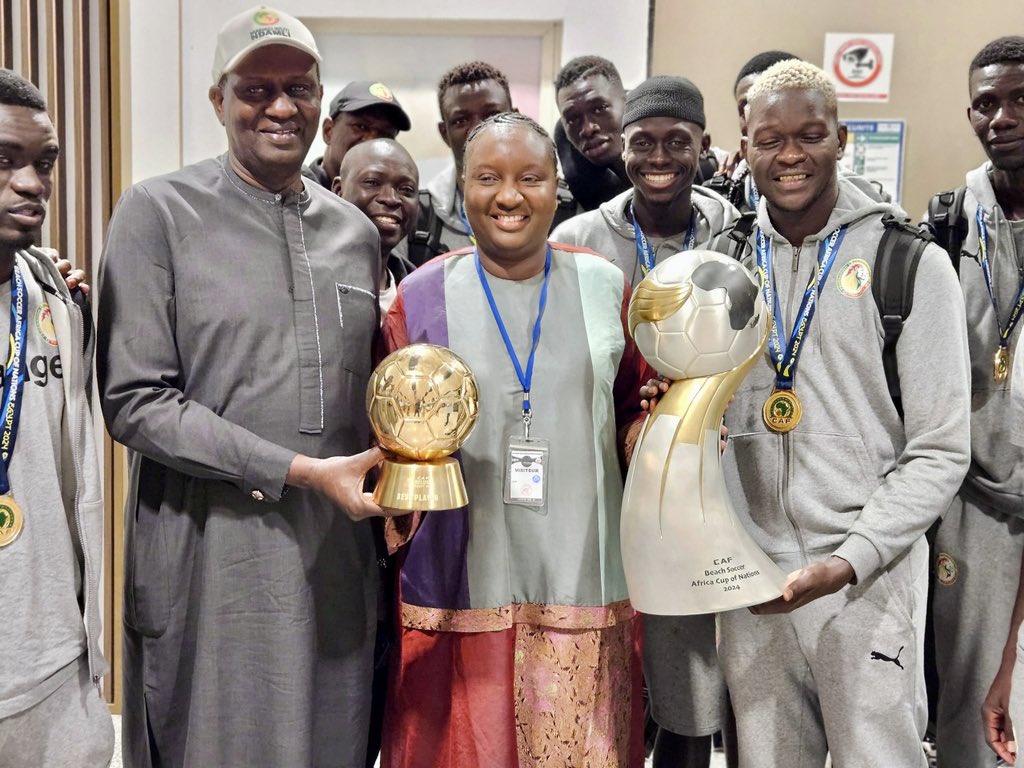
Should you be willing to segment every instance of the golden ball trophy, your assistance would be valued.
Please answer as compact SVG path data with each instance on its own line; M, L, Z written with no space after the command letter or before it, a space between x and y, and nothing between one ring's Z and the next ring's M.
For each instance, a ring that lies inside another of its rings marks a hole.
M420 342L397 350L383 360L370 377L367 393L367 409L371 425L381 447L396 456L384 460L373 498L379 506L397 510L418 511L458 509L469 501L458 461L449 456L462 445L476 424L478 413L478 390L474 376L464 361L447 348Z
M725 488L719 445L723 415L733 393L764 351L772 319L754 279L735 259L711 251L684 251L658 264L636 288L629 307L629 328L641 353L659 373L674 381L645 423L629 467L621 517L622 556L630 599L637 611L659 615L686 615L712 613L763 603L781 596L787 577L751 538L734 512Z

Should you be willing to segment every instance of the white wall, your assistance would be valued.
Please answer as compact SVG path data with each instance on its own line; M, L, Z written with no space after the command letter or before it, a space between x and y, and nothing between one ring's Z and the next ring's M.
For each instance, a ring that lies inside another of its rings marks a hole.
M397 138L416 160L423 183L451 162L451 151L442 140L437 127L439 116L436 91L437 83L453 63L486 60L508 77L513 106L551 128L559 118L552 83L560 67L561 24L555 22L510 24L506 22L409 22L389 20L362 23L350 20L330 23L308 20L322 55L321 78L324 89L324 114L335 94L350 81L379 80L391 87L411 121L411 129ZM324 154L324 144L319 134L309 152L310 161Z
M183 56L180 50L179 0L136 0L130 4L128 21L129 39L127 43L130 66L126 98L130 111L130 126L127 131L131 148L130 169L132 182L178 168L181 164L181 123L182 115L180 66ZM213 50L211 46L208 58L212 66Z
M224 151L226 147L223 128L217 123L207 97L217 31L226 19L255 5L254 0L136 0L130 4L131 104L131 178L136 181ZM346 18L367 19L510 21L561 21L563 34L560 49L562 63L580 54L600 54L615 62L628 88L646 76L648 0L520 0L516 5L492 0L392 0L389 4L359 0L291 0L279 4L280 8L306 21Z

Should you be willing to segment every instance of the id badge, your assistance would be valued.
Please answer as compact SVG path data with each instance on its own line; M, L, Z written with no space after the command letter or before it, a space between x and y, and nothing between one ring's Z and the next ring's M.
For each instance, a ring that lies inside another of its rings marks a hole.
M541 510L545 508L547 495L546 491L550 452L548 439L527 437L508 437L505 462L504 493L504 503L533 507Z

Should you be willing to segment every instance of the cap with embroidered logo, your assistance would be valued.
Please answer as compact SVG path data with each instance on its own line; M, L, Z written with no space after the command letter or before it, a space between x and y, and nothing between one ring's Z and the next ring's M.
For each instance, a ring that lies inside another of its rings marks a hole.
M218 85L222 77L237 67L243 59L255 50L266 45L286 45L308 53L319 65L322 60L312 34L304 24L289 14L264 6L257 6L237 15L224 24L218 34L213 70L213 83Z
M386 108L393 112L396 127L402 131L408 131L411 126L410 119L389 87L380 82L370 81L356 81L345 86L331 101L328 114L333 120L340 112L354 112L369 107L377 106Z

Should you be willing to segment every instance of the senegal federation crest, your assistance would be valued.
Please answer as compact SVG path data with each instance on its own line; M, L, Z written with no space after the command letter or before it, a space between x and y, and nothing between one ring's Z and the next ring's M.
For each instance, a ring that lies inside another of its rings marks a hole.
M376 82L369 86L369 93L379 99L389 102L394 101L394 96L390 89L384 83Z
M265 26L271 26L276 24L280 21L280 17L275 13L268 9L261 9L254 14L253 19L256 23Z
M871 283L871 269L865 260L857 258L847 262L839 272L837 276L837 289L845 296L852 298L859 298L867 291Z
M956 582L958 578L958 565L952 556L944 552L940 552L936 558L935 565L936 577L940 584L946 586L950 586Z
M56 347L58 344L50 308L45 302L37 311L35 319L35 325L37 330L45 343L52 347Z

